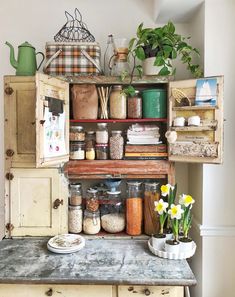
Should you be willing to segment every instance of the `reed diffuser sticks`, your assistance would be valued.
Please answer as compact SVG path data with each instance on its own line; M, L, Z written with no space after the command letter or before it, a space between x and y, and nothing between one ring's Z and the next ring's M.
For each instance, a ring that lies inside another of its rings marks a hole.
M101 112L100 118L103 119L108 119L108 102L110 89L109 87L105 87L101 86L103 87L97 87L98 92L100 100Z

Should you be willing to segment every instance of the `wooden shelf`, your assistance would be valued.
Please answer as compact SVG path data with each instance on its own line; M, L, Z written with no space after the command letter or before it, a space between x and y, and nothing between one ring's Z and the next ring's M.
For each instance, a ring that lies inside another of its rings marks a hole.
M216 127L210 126L186 126L182 127L171 127L171 130L175 131L184 132L193 132L210 131L215 131Z
M95 120L87 119L76 120L72 119L69 121L72 123L126 123L137 122L135 123L142 122L167 122L167 118L144 118L140 119L99 119Z
M196 106L189 106L175 107L171 108L175 111L182 111L186 110L184 111L197 110L214 110L218 109L218 106L198 106L194 105Z

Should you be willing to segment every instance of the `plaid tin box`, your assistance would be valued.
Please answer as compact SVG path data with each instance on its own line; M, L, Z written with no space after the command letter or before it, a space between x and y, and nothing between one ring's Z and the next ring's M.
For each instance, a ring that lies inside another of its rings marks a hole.
M101 52L99 44L95 42L94 43L90 42L68 42L66 43L50 42L46 44L46 62L44 66L44 73L51 75L64 75L68 76L83 75L96 75L101 73L98 69L100 65ZM92 61L93 58L94 64L89 60L89 55ZM95 64L98 66L96 68Z

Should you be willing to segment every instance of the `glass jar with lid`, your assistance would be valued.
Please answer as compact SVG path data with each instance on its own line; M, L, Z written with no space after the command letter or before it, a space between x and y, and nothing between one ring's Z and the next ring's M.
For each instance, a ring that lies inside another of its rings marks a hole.
M84 160L85 158L85 146L84 142L83 142L74 141L70 142L70 159L75 160Z
M108 144L104 144L98 143L100 144L96 144L95 149L96 147L96 159L99 160L107 160L108 158Z
M99 208L99 204L98 193L96 192L99 192L95 189L94 189L91 188L87 190L86 205L86 209L92 212L96 212Z
M123 158L124 140L122 136L122 131L118 131L118 130L116 131L112 131L112 136L110 138L110 158L118 160Z
M95 158L95 132L93 131L88 131L86 135L85 146L85 155L87 160L94 160Z
M101 229L100 214L99 210L95 212L90 212L89 210L85 210L84 212L83 225L83 230L85 234L87 234L91 235L99 233L100 229Z
M98 129L96 131L96 143L99 144L107 144L109 139L108 132L107 123L98 123L97 125Z
M80 206L73 206L69 205L68 212L68 231L71 233L78 233L82 232L82 224L83 218L82 207Z
M125 93L124 93L121 85L114 85L110 95L110 118L113 119L126 119L126 97Z
M82 204L82 197L81 184L79 183L77 184L70 184L69 199L69 205L73 206L77 206Z
M156 234L159 232L159 219L155 211L154 210L154 202L158 201L160 197L160 192L159 183L155 182L146 182L144 185L144 230L145 234L149 235Z
M84 130L82 126L70 126L70 132L69 137L70 141L81 141L81 142L85 141L85 134Z
M115 233L122 232L125 228L125 220L124 203L122 198L121 197L121 192L119 191L107 191L108 197L102 201L102 204L100 208L101 214L101 225L104 230L109 233Z
M142 118L142 99L138 90L135 90L135 94L133 96L129 97L128 98L128 118L133 119L137 119Z
M143 203L141 187L141 182L135 181L127 182L127 189L126 210L126 225L127 223L126 230L127 234L135 236L138 235L142 234L143 213Z

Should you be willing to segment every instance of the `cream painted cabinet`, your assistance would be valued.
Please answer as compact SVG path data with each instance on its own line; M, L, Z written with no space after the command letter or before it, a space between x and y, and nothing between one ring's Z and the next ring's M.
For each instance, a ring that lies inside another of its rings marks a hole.
M174 286L119 286L118 289L118 297L134 297L132 296L138 297L145 296L160 297L164 296L171 297L183 297L184 295L184 287Z

